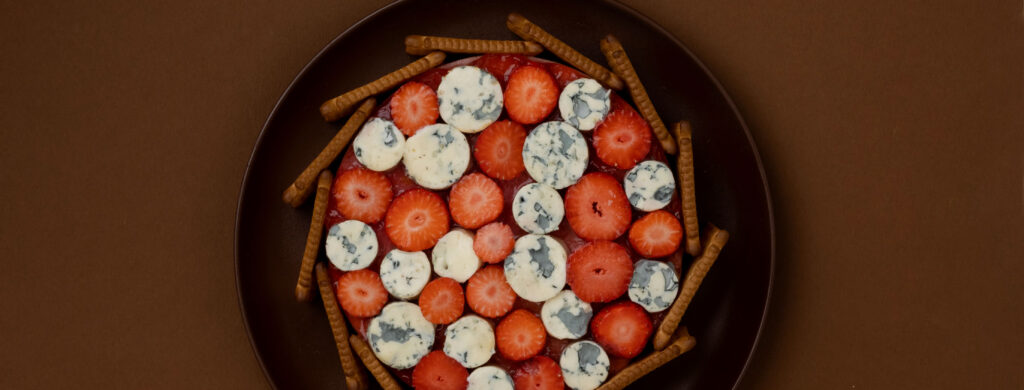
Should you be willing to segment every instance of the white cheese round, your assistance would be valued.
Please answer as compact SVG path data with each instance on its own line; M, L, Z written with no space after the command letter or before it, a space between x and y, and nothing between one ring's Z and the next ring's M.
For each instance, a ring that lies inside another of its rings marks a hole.
M601 346L592 341L580 341L567 346L563 351L560 358L560 366L566 386L573 390L592 390L597 388L609 377L610 359Z
M546 184L556 189L562 189L576 183L582 176L589 161L589 153L587 145L581 133L574 127L564 122L553 121L542 123L534 128L527 137L524 144L522 155L525 167L528 173L535 181Z
M473 315L466 315L448 326L445 331L444 353L457 361L466 368L472 368L480 366L489 361L495 350L495 336L491 325L480 317Z
M450 278L460 283L464 283L477 271L481 262L473 249L474 234L462 228L455 228L439 239L432 251L433 271L440 276Z
M530 183L519 189L514 198L512 206L513 217L519 226L527 232L537 234L544 234L556 231L564 216L564 207L563 200L555 189L542 183Z
M544 235L529 234L519 238L515 243L513 252L504 261L504 268L506 279L517 295L526 300L533 302L542 302L558 294L566 284L566 275L567 253L563 244L550 236Z
M589 303L579 299L572 290L564 290L545 302L541 309L541 318L547 332L553 337L560 339L578 339L586 334L591 319L593 315L593 310Z
M436 190L447 188L456 182L468 168L470 160L470 148L466 137L452 126L444 124L435 124L423 127L406 140L403 158L407 175L418 184L426 188Z
M352 142L353 152L360 163L367 168L376 171L386 171L397 165L403 157L405 145L405 137L393 122L380 118L373 118L364 124L359 133Z
M497 120L503 110L503 96L500 84L496 78L486 71L474 66L460 66L452 69L441 79L437 92L440 116L447 123L466 133L475 133L482 130Z
M649 312L653 313L664 311L672 305L679 289L679 280L672 266L664 262L651 260L641 260L635 263L635 267L628 290L629 298Z
M660 209L668 205L675 190L676 185L674 176L670 168L663 162L648 160L639 163L627 172L623 180L624 189L629 201L633 207L643 211L652 211Z
M328 258L335 267L343 271L351 271L366 268L372 263L378 252L378 241L372 228L363 222L356 220L348 220L330 227L325 244L325 250Z
M559 98L559 109L563 120L582 131L593 130L606 116L610 110L610 90L604 88L595 79L582 78L570 82L562 91Z
M483 366L472 371L468 378L468 385L467 390L514 390L514 383L509 375L501 368L494 366Z
M413 367L429 352L434 343L435 333L434 325L425 319L417 305L407 302L393 302L384 307L379 315L371 320L366 331L366 337L375 355L382 363L396 369L407 369Z
M408 252L397 249L393 249L385 255L381 263L379 272L383 285L391 295L399 299L407 300L417 297L429 280L431 273L431 265L425 253L421 251L413 252Z

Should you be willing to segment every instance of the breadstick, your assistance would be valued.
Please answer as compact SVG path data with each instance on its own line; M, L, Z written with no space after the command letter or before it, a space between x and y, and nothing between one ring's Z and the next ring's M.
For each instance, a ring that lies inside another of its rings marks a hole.
M616 90L622 90L624 86L623 80L606 68L598 64L544 30L518 13L510 13L507 19L507 26L512 32L526 40L537 42L553 54L584 72L593 78Z
M457 38L417 35L410 35L405 38L406 52L411 55L423 55L436 50L452 53L460 53L477 54L488 53L523 54L534 57L543 51L543 47L539 44L532 41L504 40L463 39Z
M692 150L692 139L690 123L685 120L674 124L674 132L679 145L679 152L677 158L677 171L679 180L682 204L681 209L683 220L683 225L686 238L686 252L695 257L699 255L701 251L696 205L694 168Z
M301 262L300 270L295 291L297 302L308 302L311 298L310 290L313 270L319 250L324 226L323 227L330 187L334 176L327 170L320 172L309 231Z
M401 390L401 386L399 385L388 371L379 361L375 356L369 345L361 338L357 335L351 335L350 341L354 349L361 360L384 390Z
M347 385L350 390L362 390L367 388L369 384L365 375L356 362L349 344L349 333L342 313L337 303L330 280L324 265L321 263L316 265L316 272L319 291L327 314L334 338Z
M637 108L650 125L652 129L667 154L676 154L677 150L675 142L656 110L646 90L640 81L639 77L620 42L613 35L609 34L600 42L601 49L612 69L625 83Z
M681 286L678 296L666 315L654 336L653 345L656 350L661 350L665 348L692 299L707 273L716 260L720 252L728 240L728 232L711 225L706 235L706 241L703 254L692 263Z
M403 82L423 72L440 64L445 59L445 52L435 51L369 83L324 102L320 107L320 112L327 122L338 120L349 112L355 104L362 100L394 87Z
M673 343L664 349L655 351L646 357L628 366L599 387L597 390L620 390L657 368L686 352L692 349L695 345L695 340L692 336L688 334L686 327L680 328L680 330Z
M315 177L335 160L364 122L374 107L376 102L374 98L367 98L359 107L319 154L300 174L296 179L283 193L283 201L295 208L301 205L312 191L312 183Z

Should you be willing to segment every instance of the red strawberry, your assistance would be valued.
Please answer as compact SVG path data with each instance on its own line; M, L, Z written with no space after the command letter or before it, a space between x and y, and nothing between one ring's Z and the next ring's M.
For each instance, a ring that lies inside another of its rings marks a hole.
M451 215L454 221L465 228L474 229L494 220L501 214L504 204L502 190L493 180L480 173L473 173L463 177L456 183L452 187L449 194L449 204Z
M559 95L559 90L552 76L543 68L536 66L524 66L518 68L510 75L507 87L504 92L504 103L509 116L514 121L525 124L533 124L539 122L548 116L558 103Z
M335 208L346 218L358 220L369 224L373 224L379 221L384 215L393 197L392 186L387 177L380 173L363 168L353 168L342 173L335 180L331 188L331 194L334 199Z
M474 156L482 171L489 176L501 180L509 180L521 174L525 169L522 154L523 147L527 133L522 125L508 120L502 120L489 125L477 138L474 148Z
M420 390L458 390L465 389L468 384L468 370L451 357L447 356L444 352L435 350L423 357L415 367L412 374L412 384L415 389Z
M396 197L388 209L385 219L385 231L390 240L400 249L413 252L427 249L433 246L449 229L449 223L447 211L442 199L434 193L423 189L412 189Z
M475 312L485 317L494 318L502 316L512 309L516 299L516 295L506 280L502 266L492 265L477 271L468 281L466 285L466 300L470 308Z
M646 215L637 220L630 229L628 237L630 244L640 255L650 258L665 257L675 252L679 247L683 237L683 230L679 220L669 212L662 210L657 210Z
M594 131L593 143L598 157L601 161L620 169L631 169L648 154L651 144L651 130L648 124L641 116L630 108L611 112Z
M553 360L546 356L537 356L523 363L512 374L516 390L560 390L564 389L564 381L560 366Z
M631 206L622 187L616 179L609 174L596 172L584 175L577 183L568 188L565 198L565 215L570 225L579 237L589 240L613 240L625 233L629 226L632 214Z
M371 270L363 269L345 273L337 280L336 289L336 296L343 310L351 316L360 317L371 317L377 315L388 301L388 294L377 272Z
M393 122L406 136L412 136L418 130L427 125L435 123L439 115L438 99L434 90L425 84L418 82L408 82L400 87L392 96L389 105Z
M506 84L510 73L520 66L529 62L524 55L510 54L483 54L474 64L474 65L487 71L497 78L503 88Z
M498 352L507 359L518 361L524 360L539 354L546 344L546 331L542 322L537 316L524 309L518 309L506 316L497 326L495 330L496 344Z
M501 262L511 253L514 248L515 240L511 228L507 225L501 222L492 222L478 229L475 234L473 248L475 253L481 261L492 264Z
M567 281L574 293L582 300L588 302L609 302L623 295L628 289L633 273L633 263L626 249L612 241L594 241L574 251L568 258Z
M429 282L422 291L418 300L419 305L424 318L435 324L447 324L452 322L459 318L463 312L465 301L464 295L460 284L451 278L439 278Z
M638 355L643 349L652 333L653 326L646 312L638 305L630 301L624 301L605 307L594 316L591 322L591 331L595 341L603 347L609 355L630 359Z

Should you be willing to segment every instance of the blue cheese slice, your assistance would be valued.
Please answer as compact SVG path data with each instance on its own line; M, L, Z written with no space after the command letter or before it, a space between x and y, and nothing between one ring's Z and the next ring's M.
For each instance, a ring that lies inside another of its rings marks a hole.
M378 252L378 241L372 228L363 222L356 220L348 220L332 226L329 230L325 245L326 254L332 265L343 271L351 271L366 268L372 263Z
M664 311L672 305L679 289L679 280L672 266L661 261L641 260L636 263L628 290L629 298L649 312L654 313Z
M431 273L431 265L425 253L421 251L415 252L408 252L397 249L393 249L385 255L381 263L379 272L383 285L391 295L399 299L407 300L417 297L429 280Z
M546 184L556 189L562 189L576 183L582 176L589 161L589 152L585 141L580 132L572 126L564 122L553 121L543 123L534 128L526 138L522 153L523 160L528 174L537 182Z
M512 206L513 217L518 225L527 232L537 234L544 234L556 231L564 216L564 205L561 197L555 189L547 185L539 183L530 183L519 189L514 198Z
M675 190L676 185L674 176L670 168L664 163L658 161L648 160L639 163L627 172L623 180L624 189L630 203L634 207L643 211L652 211L660 209L668 205Z
M440 116L445 122L466 133L475 133L482 130L497 120L503 109L503 96L500 84L496 78L486 71L474 66L460 66L452 69L441 79L437 92Z
M393 368L401 370L414 367L429 352L434 343L435 333L434 325L425 319L417 305L407 302L393 302L384 307L379 315L371 320L366 331L366 337L376 357L383 363Z
M491 325L483 319L474 315L466 315L448 326L445 331L445 340L443 348L444 353L457 361L466 368L474 368L485 364L495 352L495 336Z
M563 351L560 358L560 366L566 386L574 390L592 390L597 388L609 377L610 359L601 346L592 341L580 341L567 346Z
M481 262L473 249L474 234L462 228L456 228L446 234L437 242L432 251L432 257L434 272L440 276L451 278L460 283L464 283L477 271Z
M542 302L555 296L565 286L567 257L566 250L563 244L550 236L545 235L527 234L516 240L513 251L504 261L504 270L507 281L519 297L532 302Z
M444 124L435 124L423 127L406 140L403 158L407 175L418 184L426 188L436 190L447 188L456 182L468 168L470 160L470 148L466 137L452 126Z
M563 120L582 131L592 130L606 117L610 110L610 90L604 88L595 79L581 78L568 83L559 95L559 109Z
M578 339L586 334L590 321L593 315L593 310L589 303L579 299L572 290L564 290L545 302L541 309L541 318L547 332L553 337L560 339Z
M468 385L467 390L514 390L514 383L508 373L496 366L483 366L472 371L468 378Z
M352 142L353 152L359 162L367 168L376 171L386 171L397 165L403 157L405 145L405 137L391 121L380 118L373 118L366 123Z

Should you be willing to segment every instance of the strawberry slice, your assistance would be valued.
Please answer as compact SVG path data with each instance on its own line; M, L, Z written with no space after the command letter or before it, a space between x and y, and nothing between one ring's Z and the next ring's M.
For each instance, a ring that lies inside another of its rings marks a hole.
M335 180L331 188L331 194L334 200L335 209L342 214L345 218L358 220L368 224L373 224L381 220L388 208L393 196L391 182L383 174L364 168L353 168L342 173Z
M496 344L498 352L505 358L516 361L526 360L540 353L546 344L546 331L541 320L534 314L524 309L519 309L512 312L499 323L495 330Z
M579 237L589 240L613 240L625 233L629 226L632 215L631 206L622 187L616 179L607 173L594 172L585 175L567 190L565 198L565 211L566 217L571 227Z
M504 103L509 116L512 120L524 124L533 124L539 122L548 116L558 103L559 90L553 77L544 69L538 66L523 66L518 68L509 76L508 85L504 92Z
M496 219L502 212L504 203L501 188L491 179L481 173L473 173L463 177L456 183L452 187L449 194L449 205L452 218L458 224L466 228L473 229L477 228Z
M515 387L518 390L562 390L564 387L564 381L560 366L552 359L546 356L537 356L520 365L512 374Z
M575 294L582 300L588 302L609 302L623 295L628 289L633 273L633 263L626 249L618 244L610 241L594 241L574 251L568 258L567 271L567 282Z
M500 317L512 309L516 299L516 294L506 280L502 266L492 265L477 271L468 281L466 287L466 300L470 308L475 312L485 317L492 318Z
M649 258L665 257L675 252L679 247L683 238L683 231L680 221L669 212L662 210L657 210L646 215L635 221L629 232L629 241L634 250L642 256Z
M630 359L637 356L643 349L652 333L653 327L650 319L642 307L630 301L624 301L605 307L594 316L591 322L591 330L595 341L603 347L609 355Z
M501 180L509 180L514 178L525 170L525 166L521 156L527 133L521 124L506 120L496 122L485 128L477 138L474 148L474 156L482 171L490 177Z
M396 198L388 209L385 218L385 231L390 240L400 249L412 252L424 250L433 247L442 236L448 232L449 228L448 214L443 200L433 192L418 188L407 191Z
M468 385L468 370L451 357L447 356L444 352L435 350L423 357L415 367L412 374L412 384L415 389L420 390L458 390L465 389Z
M631 169L648 154L651 146L651 129L645 120L631 108L611 112L594 131L593 142L597 156L601 161L620 169Z
M435 123L439 115L438 99L434 90L425 84L418 82L408 82L400 87L392 96L389 105L393 122L406 136L411 136L422 127Z
M447 324L452 322L459 318L463 312L465 301L464 295L461 287L458 282L450 278L439 278L429 282L422 291L418 300L421 311L425 319L435 324Z
M480 260L492 264L498 263L504 260L513 250L515 242L513 232L509 226L501 222L492 222L478 229L475 234L473 246L474 251Z
M371 317L377 315L388 301L388 294L377 272L365 269L345 273L338 280L335 288L338 301L344 311L353 317Z

